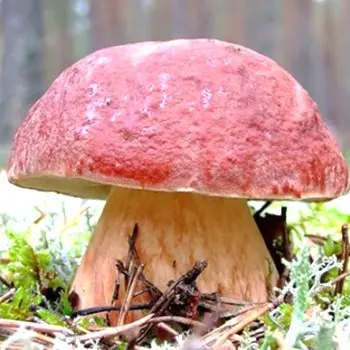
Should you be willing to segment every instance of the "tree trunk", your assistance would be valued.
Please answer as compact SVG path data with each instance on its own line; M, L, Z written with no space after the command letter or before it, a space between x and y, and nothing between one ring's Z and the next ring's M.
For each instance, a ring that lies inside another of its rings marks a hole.
M330 122L334 127L344 150L349 147L350 125L348 114L350 106L349 97L350 89L349 76L344 77L344 73L349 73L350 41L348 33L350 28L349 21L349 15L350 5L348 0L333 1L331 6L327 2L326 6L328 19L328 29L325 35L325 45L327 45L329 58L332 62L329 63L330 75L332 75L330 81L334 82L331 93L333 99L332 103L333 109L328 117Z
M92 50L95 50L114 45L124 44L126 40L126 27L125 25L126 1L122 0L91 0L91 16L90 14L91 22Z
M43 39L42 0L1 0L1 28L3 39L2 64L0 83L0 146L3 151L8 147L15 130L31 105L39 98L43 91L43 59L42 55Z
M172 2L171 15L168 15L168 23L172 18L172 35L164 38L166 39L173 38L207 38L212 36L212 20L213 14L210 13L210 0L190 0L186 1L178 0L173 0Z
M276 51L278 40L278 27L279 21L280 0L270 0L268 6L265 0L254 0L252 1L245 1L243 7L243 12L245 27L245 44L249 47L271 58L275 59L277 55Z
M312 42L312 0L296 0L294 1L283 1L283 20L284 28L282 29L282 33L284 41L284 57L283 61L284 65L296 78L304 87L306 90L311 91L312 72L311 49L310 47Z
M172 12L171 1L157 0L152 0L151 23L151 40L169 40L173 38L172 24L171 21Z
M244 28L245 18L245 13L244 8L245 4L240 0L220 0L218 1L213 1L209 2L210 10L212 18L212 22L213 33L212 33L214 37L222 40L232 42L238 44L245 44L245 32Z
M73 63L74 55L71 31L71 19L72 15L70 7L70 0L46 0L44 5L45 35L45 49L46 81L46 85L51 84L52 80L63 70Z
M334 9L336 8L325 2L324 32L323 51L326 69L326 83L328 88L327 95L329 103L329 108L327 118L335 130L339 125L339 119L341 107L341 94L340 77L337 73L338 68L337 55L339 51L337 45L339 42L337 28L337 18Z
M127 42L134 42L151 40L151 13L152 5L150 1L142 0L128 0L126 4L126 38Z
M330 97L332 94L332 86L329 85L329 54L328 50L332 50L334 46L329 42L328 44L329 35L332 35L332 29L330 26L329 19L327 13L327 8L325 3L319 3L314 6L313 17L313 29L312 52L312 74L313 78L312 83L312 89L313 95L324 117L329 121L330 121L329 117L333 108L331 105ZM331 32L327 33L329 29Z
M211 22L212 17L209 11L209 0L188 0L184 9L186 11L187 19L187 36L190 38L205 38L210 37L212 33Z

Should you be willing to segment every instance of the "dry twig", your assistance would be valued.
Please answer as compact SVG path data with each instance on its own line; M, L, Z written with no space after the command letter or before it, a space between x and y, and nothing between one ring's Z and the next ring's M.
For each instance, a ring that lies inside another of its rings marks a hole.
M170 285L169 289L163 295L155 304L152 308L150 312L158 313L162 313L172 300L176 294L178 289L182 284L189 285L195 282L195 281L207 266L207 261L197 261L192 269L183 275Z
M165 323L163 322L159 322L157 325L158 328L164 331L169 334L172 338L174 338L180 334L174 329Z
M155 315L151 314L150 314L134 322L130 323L129 324L117 327L112 327L99 331L84 335L72 337L69 341L69 343L78 342L78 341L83 342L115 336L121 335L133 329L142 327L143 326L148 323L149 320Z
M165 310L169 307L170 304L174 299L178 292L179 288L183 285L192 285L207 266L207 261L197 261L192 269L180 277L175 281L171 284L167 291L159 298L152 308L150 312L154 314L156 318L157 317L161 316ZM139 343L144 340L148 333L151 329L153 325L149 325L149 326L145 328L143 333L134 342Z
M119 271L117 271L116 279L115 281L115 285L111 300L111 305L112 305L119 299L120 285L120 277L121 275Z
M133 230L128 240L129 247L128 254L126 260L125 267L126 271L130 274L133 261L135 262L136 266L137 266L141 265L139 257L136 248L136 240L138 236L139 232L139 228L137 223L135 223ZM126 290L129 284L129 275L125 275L125 288Z
M347 277L350 276L350 271L346 271L348 272L344 272L343 274L339 275L331 281L331 284L335 284L342 280L343 280Z
M289 231L287 227L287 210L286 206L281 208L282 226L283 248L283 256L286 261L291 261L293 257L292 250L292 246L289 234ZM285 266L284 266L278 282L277 285L280 289L284 287L289 277L289 269Z
M0 304L7 301L12 298L15 294L16 291L15 288L12 288L6 292L2 295L0 297Z
M260 216L261 216L261 215L272 203L272 201L267 201L254 213L254 217L255 219Z
M33 342L40 344L45 346L45 349L49 349L53 348L55 342L54 338L45 335L37 332L32 331L30 335L30 341ZM12 341L10 337L4 342L2 342L2 346L1 349L12 350L23 349L23 340L21 343L21 339L16 340L18 339Z
M45 324L39 324L31 322L12 320L4 319L0 319L0 328L10 328L8 329L15 328L17 329L21 327L29 329L34 330L38 332L49 333L63 333L72 335L73 333L72 331L64 327Z
M139 265L129 281L129 284L127 290L125 299L120 312L117 324L119 326L123 325L125 321L126 316L130 308L131 302L134 296L135 289L140 276L143 270L144 266L145 265Z
M8 288L12 288L13 286L13 284L11 282L7 281L7 280L4 276L0 275L0 282L6 286Z
M71 317L74 318L78 316L84 316L96 314L106 312L117 311L121 311L122 306L104 306L100 307L94 307L82 309L80 310L74 311ZM153 304L147 303L143 303L145 304L137 304L131 305L129 306L129 310L144 310L151 309L152 305Z
M342 247L341 260L343 261L343 265L341 269L339 271L339 275L341 275L347 272L348 266L349 255L350 249L349 242L348 229L348 225L344 224L341 229L342 237ZM341 295L343 290L344 282L344 278L337 281L335 291L335 295Z
M148 323L152 323L169 322L173 322L182 324L198 328L204 328L207 326L203 323L198 321L183 317L177 316L161 316L159 317L155 317L151 319Z
M282 303L284 298L283 296L279 296L274 302L267 303L263 305L255 307L254 309L247 311L247 313L241 317L239 321L227 330L222 333L218 338L214 345L214 348L222 346L227 340L234 335L242 330L247 326L260 317L266 313L272 310L278 306Z

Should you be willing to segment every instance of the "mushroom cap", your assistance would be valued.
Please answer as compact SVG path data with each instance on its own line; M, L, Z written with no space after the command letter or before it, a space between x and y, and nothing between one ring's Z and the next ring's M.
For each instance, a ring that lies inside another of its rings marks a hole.
M256 52L241 46L217 40L199 39L180 39L166 42L146 42L106 48L93 53L75 63L58 76L48 90L31 109L15 135L11 151L8 169L8 180L15 185L40 190L57 192L85 198L105 199L112 186L118 186L161 191L185 191L236 198L263 199L322 200L334 198L349 190L349 172L336 140L321 119L316 103L295 79L274 61Z

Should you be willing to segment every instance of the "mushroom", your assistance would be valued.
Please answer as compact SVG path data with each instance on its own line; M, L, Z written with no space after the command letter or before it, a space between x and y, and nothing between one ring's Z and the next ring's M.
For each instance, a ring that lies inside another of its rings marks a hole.
M8 181L18 186L44 191L51 191L84 198L106 199L105 206L72 285L78 296L78 308L109 305L113 293L116 276L115 259L124 259L128 250L128 238L137 222L140 232L136 245L146 278L164 292L168 282L188 270L198 260L207 260L208 266L197 281L201 292L219 292L224 295L255 302L267 301L269 291L267 279L275 285L278 274L248 206L247 200L303 200L308 201L329 200L347 192L349 188L348 168L335 139L322 120L316 104L298 82L274 61L245 47L217 40L199 39L179 39L166 42L145 42L106 48L82 58L59 75L48 90L31 109L14 137L8 168Z

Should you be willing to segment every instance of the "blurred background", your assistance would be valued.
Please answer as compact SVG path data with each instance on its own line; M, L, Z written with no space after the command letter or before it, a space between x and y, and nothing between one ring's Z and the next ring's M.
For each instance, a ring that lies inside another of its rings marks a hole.
M107 46L146 40L165 40L177 38L211 37L233 42L247 46L274 59L293 74L310 93L317 102L326 120L346 153L350 148L350 44L350 0L143 0L0 0L0 140L0 166L6 164L10 142L15 130L31 105L37 100L60 72L76 60L93 51Z

